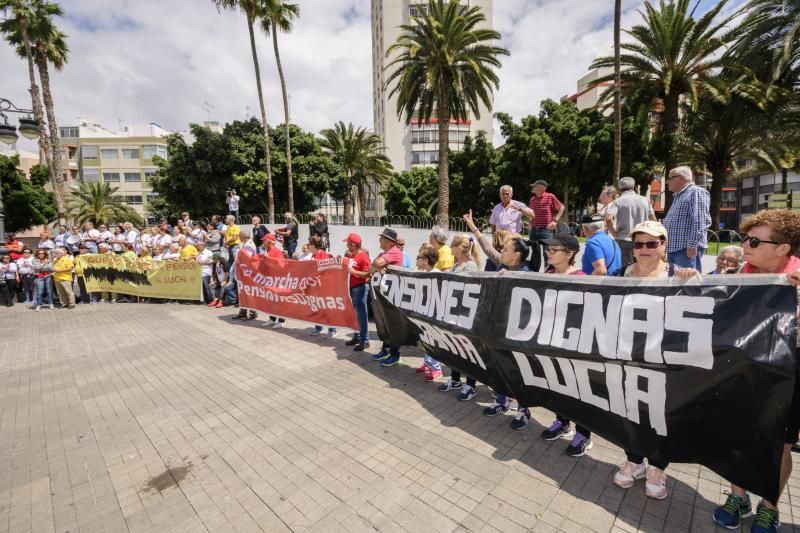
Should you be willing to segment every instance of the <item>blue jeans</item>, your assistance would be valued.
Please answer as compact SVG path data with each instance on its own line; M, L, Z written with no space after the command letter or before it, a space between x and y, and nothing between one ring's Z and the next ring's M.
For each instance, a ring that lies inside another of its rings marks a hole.
M697 248L697 255L693 258L689 258L687 254L687 250L683 249L668 253L669 273L671 277L674 273L674 267L693 268L702 273L702 257L705 251L705 248Z
M552 239L554 235L552 231L545 228L532 228L530 232L530 240L537 241L547 239Z
M51 277L50 276L42 278L36 278L35 282L36 288L36 305L39 306L43 304L44 296L46 293L47 297L47 301L48 305L53 305L53 293Z
M287 244L286 249L287 254L289 259L294 259L294 257L293 257L297 247L297 241L292 241Z
M368 317L368 305L367 301L369 293L366 283L350 288L350 295L356 314L359 329L354 338L365 342L369 342Z
M424 355L424 364L430 368L437 371L441 371L442 367L442 363L432 357L426 353Z
M225 296L226 294L231 305L237 305L238 303L237 283L234 281L226 286L224 290L225 290Z

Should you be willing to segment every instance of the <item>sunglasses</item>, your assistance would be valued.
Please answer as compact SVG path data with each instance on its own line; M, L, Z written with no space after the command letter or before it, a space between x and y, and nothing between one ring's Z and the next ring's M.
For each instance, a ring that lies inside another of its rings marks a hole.
M745 234L742 238L742 244L749 243L749 246L754 249L758 247L761 244L769 244L778 245L783 244L778 242L769 240L762 240L756 237L747 235Z
M633 242L633 248L639 250L644 248L651 249L656 249L665 241L659 240L655 241L639 242Z
M423 256L417 256L416 259L419 260L425 259L425 257Z
M566 248L554 247L547 247L546 252L547 253L560 253L558 252L566 253L568 250Z

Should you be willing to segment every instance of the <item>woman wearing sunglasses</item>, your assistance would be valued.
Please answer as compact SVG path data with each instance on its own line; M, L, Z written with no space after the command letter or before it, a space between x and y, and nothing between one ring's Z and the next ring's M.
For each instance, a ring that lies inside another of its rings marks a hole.
M633 245L633 255L636 261L625 269L624 277L639 278L667 278L669 274L669 265L666 260L667 231L661 223L656 221L644 221L634 227L630 235ZM637 479L646 478L645 487L646 496L660 501L667 497L666 481L667 477L664 471L668 466L667 462L655 460L647 456L647 465L643 456L632 453L626 450L626 460L615 474L613 480L614 484L624 489L631 488Z
M744 261L740 274L785 274L789 283L796 287L800 286L800 260L794 255L800 248L800 213L786 209L762 210L746 220L741 226ZM725 503L714 510L713 517L714 522L728 529L735 529L740 526L742 518L752 513L752 504L745 489L732 484L731 491ZM786 420L780 478L781 482L779 497L791 475L792 465L791 449L800 436L800 384L796 381L792 405ZM753 531L777 531L780 524L776 503L762 499L757 507ZM676 269L676 278L687 279L700 274L697 270L690 268Z

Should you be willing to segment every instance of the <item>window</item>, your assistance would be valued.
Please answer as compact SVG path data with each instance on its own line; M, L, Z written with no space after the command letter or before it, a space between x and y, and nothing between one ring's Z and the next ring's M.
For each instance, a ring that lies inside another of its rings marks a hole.
M145 182L147 183L151 183L153 177L157 174L158 170L156 169L144 169L144 174Z
M438 143L438 130L412 130L412 143Z
M126 204L131 205L142 205L142 196L140 195L126 195L125 198Z
M736 191L730 190L723 190L721 200L721 208L736 208Z
M147 203L151 203L154 199L158 198L159 194L156 192L150 192L146 194L146 199Z
M82 157L85 160L96 160L98 157L97 146L88 145L81 147Z
M119 159L119 154L117 148L111 149L101 149L101 158L104 160L114 160Z
M417 17L428 14L428 5L409 5L409 12L411 17Z
M167 151L166 146L158 145L143 145L142 147L144 159L151 159L155 155L165 159L167 158Z
M124 181L127 182L141 182L141 174L138 172L124 172Z
M115 172L103 172L103 178L104 182L119 182L120 178L119 173Z
M84 168L82 172L83 181L88 182L99 182L99 170L95 168Z
M139 159L140 155L139 156L140 152L139 148L122 148L122 159Z
M412 154L412 164L434 164L438 162L438 151L413 151Z
M469 130L456 130L450 129L448 137L450 143L461 143L463 144L466 138L469 134Z
M65 138L79 138L79 127L60 127L60 137Z

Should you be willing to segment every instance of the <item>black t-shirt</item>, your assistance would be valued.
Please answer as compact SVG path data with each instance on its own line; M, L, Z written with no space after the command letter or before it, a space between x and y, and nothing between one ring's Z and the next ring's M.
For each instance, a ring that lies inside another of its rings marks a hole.
M290 222L285 226L289 231L288 242L297 242L299 235L299 230L297 222Z
M253 232L253 238L254 244L258 247L262 246L263 240L266 235L271 233L269 229L264 224L260 224L254 227Z

